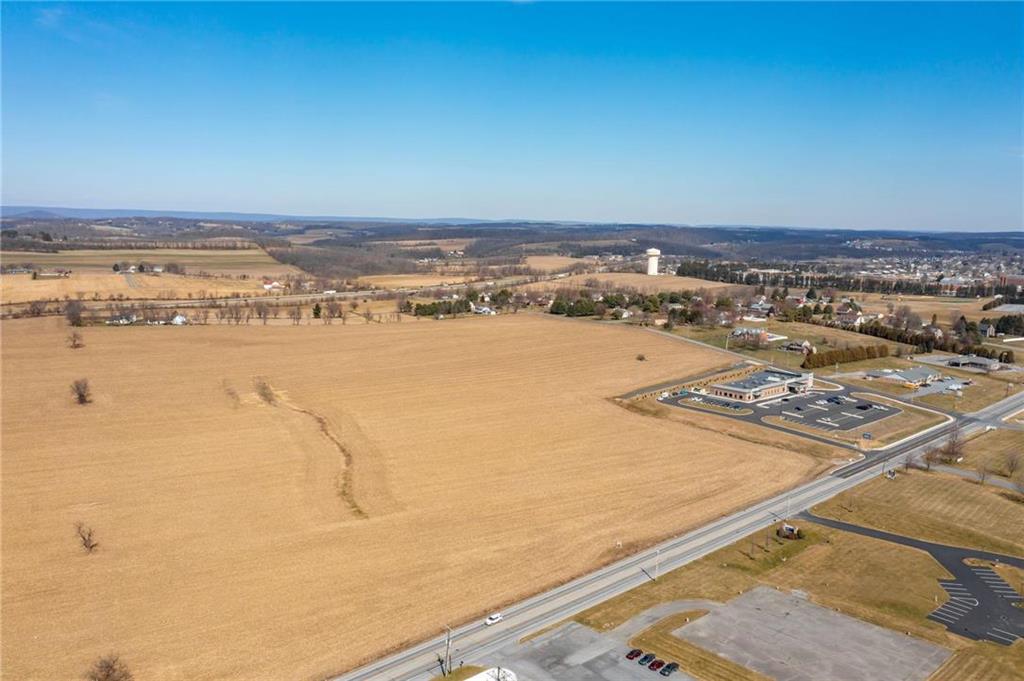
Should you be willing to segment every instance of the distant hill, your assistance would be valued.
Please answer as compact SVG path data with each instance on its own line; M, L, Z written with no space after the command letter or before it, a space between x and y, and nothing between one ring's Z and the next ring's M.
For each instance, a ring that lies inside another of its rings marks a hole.
M8 213L8 208L2 208L2 217L19 218L48 219L57 219L65 217L57 213L48 210L38 209L32 209L24 212ZM13 210L19 207L12 207Z
M164 217L188 219L263 222L296 221L350 221L437 224L457 225L496 222L492 220L453 217L449 218L414 218L410 219L383 217L331 216L304 216L277 214L165 210L129 209L116 208L106 209L10 205L0 207L0 218L72 218L91 219L139 217L152 218Z

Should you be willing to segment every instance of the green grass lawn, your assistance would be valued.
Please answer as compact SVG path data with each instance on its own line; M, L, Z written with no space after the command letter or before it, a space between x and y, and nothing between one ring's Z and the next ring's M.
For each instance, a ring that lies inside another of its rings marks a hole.
M788 340L774 342L763 348L755 350L744 347L731 338L727 349L741 353L759 361L792 370L798 370L804 359L802 353L782 351L781 346L790 341L809 341L821 352L855 346L887 345L893 355L898 351L905 353L913 353L913 347L865 335L832 328L797 322L782 322L773 320L766 323L745 323L752 327L764 327L770 333L786 336ZM674 333L724 349L732 329L724 327L697 327L684 325L676 327ZM884 358L840 365L840 371L855 370L860 365L871 368L897 368L910 365L895 357Z

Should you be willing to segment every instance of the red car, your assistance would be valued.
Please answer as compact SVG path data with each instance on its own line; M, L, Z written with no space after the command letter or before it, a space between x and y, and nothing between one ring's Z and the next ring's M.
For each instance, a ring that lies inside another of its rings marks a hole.
M657 671L662 668L665 664L665 662L659 659L652 661L648 667L651 671Z
M634 660L644 653L641 649L633 649L626 654L626 659L630 660Z

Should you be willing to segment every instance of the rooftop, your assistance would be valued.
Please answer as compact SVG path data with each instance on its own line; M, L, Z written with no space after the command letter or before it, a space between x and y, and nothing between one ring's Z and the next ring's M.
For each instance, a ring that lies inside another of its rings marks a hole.
M725 383L716 384L716 386L729 389L744 391L751 391L768 386L784 383L804 377L804 374L778 369L765 369L739 379Z

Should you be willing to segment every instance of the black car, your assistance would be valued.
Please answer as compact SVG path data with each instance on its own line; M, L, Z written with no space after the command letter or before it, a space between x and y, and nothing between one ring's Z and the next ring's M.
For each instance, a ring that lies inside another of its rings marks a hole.
M645 666L647 665L656 659L656 655L652 653L647 653L638 660L638 664Z
M669 676L678 670L680 664L672 662L664 666L659 673L663 676Z

